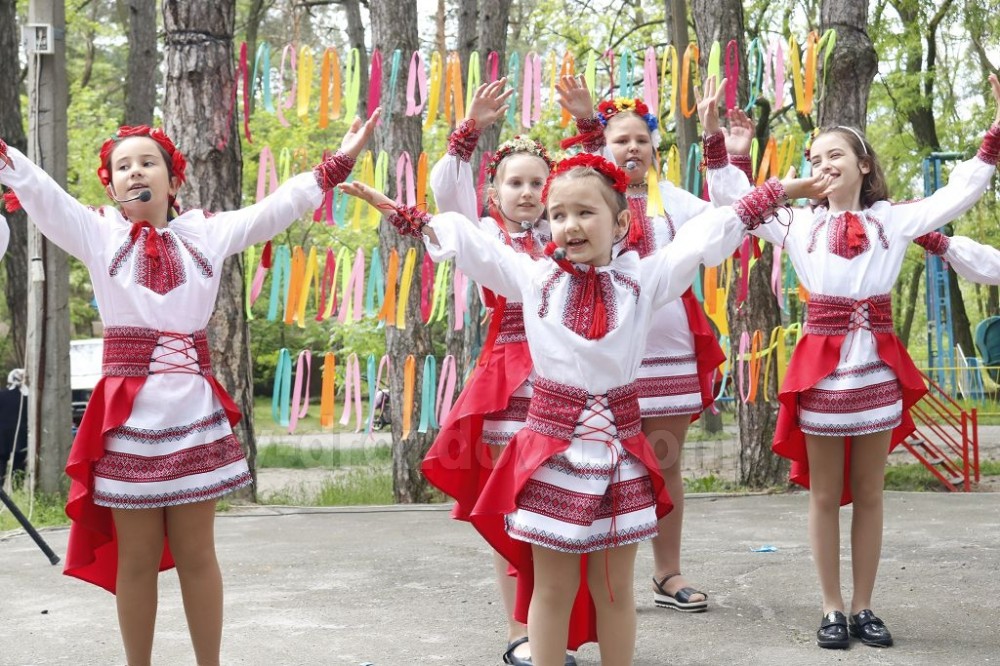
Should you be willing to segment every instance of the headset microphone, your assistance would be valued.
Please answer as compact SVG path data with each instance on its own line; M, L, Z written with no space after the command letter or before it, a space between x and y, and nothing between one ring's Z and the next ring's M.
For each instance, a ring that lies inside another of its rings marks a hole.
M126 203L138 200L143 202L147 202L151 200L152 196L151 191L144 189L137 195L127 199L119 199L113 195L109 195L117 202L120 203Z

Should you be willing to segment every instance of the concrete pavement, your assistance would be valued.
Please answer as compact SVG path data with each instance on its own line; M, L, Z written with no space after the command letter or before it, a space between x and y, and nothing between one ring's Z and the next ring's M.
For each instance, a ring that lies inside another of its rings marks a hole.
M747 664L876 664L923 665L1000 663L1000 598L996 573L1000 560L1000 494L887 493L885 543L875 608L896 635L896 647L882 651L853 643L849 651L821 651L813 642L820 615L819 594L806 539L806 494L689 497L686 514L685 574L710 593L711 609L706 614L688 615L654 608L648 586L652 560L648 546L641 547L637 564L638 634L635 666ZM249 507L218 516L218 549L227 585L223 664L270 664L408 666L422 664L481 666L499 665L504 642L504 627L486 545L469 526L450 520L445 506L320 509ZM24 534L0 535L0 664L123 664L112 595L60 574ZM162 574L154 664L194 664L175 574ZM67 529L44 530L44 536L59 554L65 551ZM599 664L596 645L587 645L577 654L581 666ZM842 513L843 539L848 542L849 508ZM776 552L752 552L769 544ZM851 580L844 561L845 586Z

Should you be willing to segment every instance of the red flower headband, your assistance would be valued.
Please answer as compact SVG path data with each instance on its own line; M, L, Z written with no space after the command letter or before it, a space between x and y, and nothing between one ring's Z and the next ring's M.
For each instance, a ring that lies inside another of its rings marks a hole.
M623 112L633 112L645 121L650 132L658 130L658 120L656 116L650 113L648 107L641 98L631 98L620 97L603 101L598 104L598 120L605 127L610 119Z
M152 129L148 126L121 126L115 135L105 141L101 148L100 153L101 164L97 173L103 185L107 186L111 181L110 165L109 161L112 152L119 142L129 137L148 137L155 141L165 152L168 156L170 161L168 165L172 176L176 176L181 184L185 182L186 159L173 142L161 128Z
M608 180L611 187L616 191L622 194L626 192L629 182L629 176L618 166L597 154L585 153L580 153L574 156L561 160L550 172L542 193L542 202L547 202L549 191L554 178L575 168L589 168L595 170Z

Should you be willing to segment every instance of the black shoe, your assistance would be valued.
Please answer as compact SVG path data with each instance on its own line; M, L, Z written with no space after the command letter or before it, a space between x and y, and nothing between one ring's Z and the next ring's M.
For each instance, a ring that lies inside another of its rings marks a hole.
M532 662L530 657L524 658L517 657L514 653L517 647L529 641L527 635L509 643L507 649L503 655L503 662L512 666L532 666Z
M850 635L860 639L864 645L876 647L889 647L893 645L893 638L882 620L876 616L870 609L865 609L850 617Z
M841 611L832 611L823 617L819 630L817 632L817 645L822 648L833 649L846 649L849 647L850 639L848 631L848 625L846 616Z

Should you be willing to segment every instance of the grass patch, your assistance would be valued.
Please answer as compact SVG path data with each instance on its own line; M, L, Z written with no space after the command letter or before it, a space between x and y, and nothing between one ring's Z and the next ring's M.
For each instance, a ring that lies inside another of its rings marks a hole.
M340 425L340 418L343 408L343 402L337 403L334 410L335 418L333 426L328 428L321 427L319 420L320 407L318 399L312 399L306 416L298 420L294 434L343 433L353 433L355 426L355 414L353 406L351 412L351 420L347 426ZM272 408L272 401L271 397L255 396L254 401L254 418L255 430L258 435L279 435L288 433L288 427L278 424L273 417ZM369 415L367 395L362 400L362 420L367 419Z
M385 505L394 503L391 465L382 465L351 468L346 470L332 479L323 481L318 488L308 488L304 483L296 488L291 488L260 496L261 503L273 505L324 506Z
M31 523L35 528L65 526L70 522L65 513L65 500L59 495L37 495L29 516L29 502L27 493L23 488L12 491L11 498L20 511L28 517ZM0 503L0 532L17 529L21 529L21 524L6 506Z
M885 490L916 491L933 491L944 490L945 486L928 470L921 463L906 463L908 464L892 465L886 468L885 485ZM980 476L1000 476L1000 461L988 460L980 460Z
M698 493L731 493L740 491L744 488L735 482L723 479L713 474L709 474L708 476L695 478L683 478L685 492Z
M390 446L377 446L358 448L342 448L297 447L281 444L270 444L258 449L256 463L258 469L265 468L310 469L316 468L327 469L338 469L343 467L370 466L385 466L391 463L392 457Z

